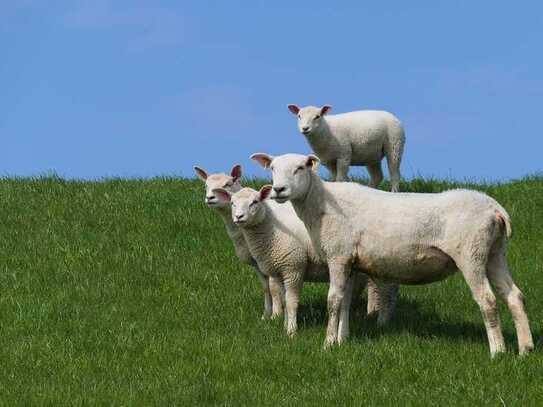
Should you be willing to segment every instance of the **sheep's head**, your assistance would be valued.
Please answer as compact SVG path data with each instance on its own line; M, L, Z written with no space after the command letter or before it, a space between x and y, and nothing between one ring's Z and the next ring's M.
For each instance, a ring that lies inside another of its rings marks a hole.
M273 190L270 197L279 203L283 203L289 200L293 200L305 195L310 185L312 173L318 165L319 159L313 155L287 154L275 157L262 153L255 153L250 158L256 161L265 168L271 169L273 180Z
M326 114L331 110L331 106L327 105L321 106L323 107L308 106L301 108L294 104L289 104L288 108L291 112L297 116L298 120L298 127L300 132L305 135L310 135L316 131L319 127L321 125L322 117Z
M216 195L213 193L213 189L222 188L230 193L235 193L241 189L240 179L242 174L242 170L240 165L235 165L232 169L230 175L223 173L208 174L205 170L199 167L195 166L194 169L197 175L205 184L206 193L205 198L205 202L208 207L215 208L225 207L229 204L225 204L218 200Z
M242 227L251 226L260 223L265 214L266 209L263 203L268 197L272 190L272 185L265 185L259 191L249 188L244 188L233 194L230 193L226 190L221 188L212 190L219 201L225 204L231 204L232 208L232 219L234 223Z

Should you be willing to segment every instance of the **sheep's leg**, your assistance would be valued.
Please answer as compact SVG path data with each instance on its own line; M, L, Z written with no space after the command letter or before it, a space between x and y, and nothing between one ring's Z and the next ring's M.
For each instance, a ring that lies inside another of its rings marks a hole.
M272 300L272 311L271 318L273 319L282 315L283 311L284 293L283 294L284 289L282 281L279 279L274 277L270 277L269 282L270 292Z
M380 183L382 182L383 178L383 174L381 166L381 162L376 162L378 163L367 164L366 168L370 176L370 180L368 186L372 188L377 188Z
M352 299L353 290L354 284L354 275L348 278L345 290L344 296L341 307L338 330L338 344L340 344L348 338L349 334L349 328L350 310Z
M344 181L348 181L348 174L350 162L350 158L348 159L338 159L336 162L336 181L340 182Z
M386 155L389 172L391 184L391 192L399 192L400 179L401 179L400 171L400 167L403 150L403 143L399 146L395 146L392 150L394 151L389 151Z
M269 319L272 314L272 299L270 291L269 280L268 276L264 275L256 266L255 270L261 284L264 294L264 311L262 315L261 319Z
M493 356L497 353L505 351L505 345L500 322L497 310L496 298L492 290L488 279L486 275L486 266L478 264L468 264L460 267L463 275L472 292L473 297L479 306L482 314L487 333L490 348L491 356Z
M337 168L336 163L335 161L331 161L331 162L324 164L326 166L330 173L330 179L332 182L337 180Z
M291 281L285 282L286 312L285 325L288 336L292 337L296 334L297 328L297 314L300 297L300 293L303 285L303 278L298 281Z
M329 263L330 285L328 295L328 309L329 317L325 342L324 347L328 348L338 342L338 330L340 311L345 292L350 271L350 264L343 262L336 262L332 263Z
M491 253L488 264L488 277L492 285L499 295L506 303L513 317L516 330L519 350L519 354L524 354L533 350L534 346L532 335L530 330L528 317L525 310L523 294L519 288L513 282L512 277L508 269L505 253L505 249L502 245L503 249L496 252Z
M399 284L379 282L378 284L379 296L379 304L377 324L380 326L386 325L392 318L395 310L398 292Z
M367 315L370 316L378 312L380 307L379 289L377 285L373 279L368 278L367 289Z

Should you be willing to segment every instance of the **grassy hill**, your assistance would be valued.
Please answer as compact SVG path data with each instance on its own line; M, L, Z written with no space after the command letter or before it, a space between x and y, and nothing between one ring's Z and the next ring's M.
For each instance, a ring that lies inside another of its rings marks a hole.
M4 405L28 404L183 405L219 404L226 405L489 405L543 405L543 355L540 343L535 353L523 358L517 357L515 333L510 314L502 303L500 309L509 353L491 361L481 315L460 275L423 287L402 287L396 315L389 327L377 328L374 320L364 318L364 298L353 311L352 336L346 345L328 352L322 350L326 319L326 285L307 285L303 292L298 337L289 340L282 331L282 321L260 321L262 294L251 269L238 263L219 218L203 205L203 186L199 181L164 178L145 180L109 180L101 182L73 182L54 177L35 179L2 179L0 185L0 402ZM494 196L511 214L514 232L509 248L510 267L527 300L527 308L536 342L543 336L543 178L533 177L499 185L471 185ZM439 191L456 186L448 182L415 179L403 185L405 191Z

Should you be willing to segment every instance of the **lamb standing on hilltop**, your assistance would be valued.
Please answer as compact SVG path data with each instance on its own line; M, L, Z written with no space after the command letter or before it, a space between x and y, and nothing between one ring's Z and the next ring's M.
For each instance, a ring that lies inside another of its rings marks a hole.
M425 284L443 279L457 271L461 272L480 308L487 332L491 355L506 351L493 288L507 304L514 320L520 355L533 350L533 340L524 306L523 294L515 284L508 269L506 255L506 242L511 233L510 217L503 207L490 197L477 191L455 190L439 193L391 193L368 188L355 183L334 183L322 181L311 169L319 158L311 155L288 154L276 157L260 153L251 157L273 172L273 192L271 197L281 204L290 200L297 214L305 224L318 255L327 261L330 274L330 285L328 297L329 318L325 346L340 343L348 336L348 325L340 311L347 308L349 287L352 283L350 273L354 264L370 276L375 276L402 284Z
M222 188L212 190L219 201L232 205L231 213L233 222L240 227L251 254L256 261L260 271L271 278L279 279L284 286L286 311L285 316L285 325L288 336L293 336L297 329L297 311L303 282L329 282L328 266L318 257L305 227L290 204L281 205L267 199L272 187L268 185L257 191L250 188L244 188L233 194ZM389 320L394 309L396 290L396 285L379 284L379 297L386 300L380 304L378 321L381 325ZM355 297L363 288L368 277L359 272L354 274ZM349 307L342 309L348 322ZM346 295L352 296L352 285ZM350 301L345 301L345 305L350 305Z
M364 110L334 115L327 115L331 108L328 104L320 108L312 106L301 108L291 103L287 108L298 117L298 127L301 133L305 135L312 149L319 157L321 161L330 171L334 181L348 181L349 166L366 166L370 177L369 187L376 188L383 179L381 164L382 159L386 156L390 175L392 192L399 192L400 167L405 141L404 129L400 121L393 115L385 111Z
M251 255L249 249L241 231L238 227L232 220L230 205L219 201L213 191L213 189L222 188L231 193L235 193L241 189L240 181L242 174L241 165L235 165L232 169L230 175L222 173L209 174L202 168L195 166L194 169L198 177L205 183L206 189L205 203L209 208L213 208L221 217L223 221L228 235L231 239L234 245L235 252L238 258L242 263L253 266L256 274L262 286L264 294L264 311L261 319L273 318L279 316L283 313L281 287L281 283L274 278L270 278L262 273L259 269L255 260Z

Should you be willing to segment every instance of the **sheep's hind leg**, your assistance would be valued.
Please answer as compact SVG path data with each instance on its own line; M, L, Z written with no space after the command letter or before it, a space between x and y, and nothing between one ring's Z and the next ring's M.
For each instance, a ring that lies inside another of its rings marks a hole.
M351 275L346 284L344 297L341 306L339 322L338 329L338 343L340 344L348 338L349 334L350 310L351 306L354 284L355 276Z
M400 188L399 187L401 178L400 171L400 166L403 153L404 144L403 140L399 140L395 145L388 146L386 154L387 161L391 184L391 192L399 192Z
M474 299L479 305L486 329L490 350L491 356L505 351L505 345L498 313L497 309L496 298L492 290L486 274L486 264L471 264L471 262L462 265L457 263L472 293Z
M492 252L489 258L488 267L488 277L492 285L499 295L506 303L513 317L516 330L519 350L519 354L524 354L533 350L534 346L533 338L530 330L528 317L525 310L523 294L513 281L507 266L504 243L500 242L497 250Z
M270 277L269 282L270 292L272 300L272 311L271 318L274 319L279 316L283 315L284 309L283 311L284 297L284 291L283 282L279 279L274 277Z
M382 182L383 178L383 174L381 166L381 162L376 163L368 164L367 164L366 168L370 176L370 178L368 186L372 188L377 188L380 183Z
M255 271L260 282L263 290L264 296L264 311L262 315L261 319L265 320L270 318L272 314L272 299L270 291L269 281L269 277L265 275L255 266Z
M350 161L350 159L338 159L336 162L336 171L337 169L336 177L336 181L340 182L347 181L348 181L348 176Z

